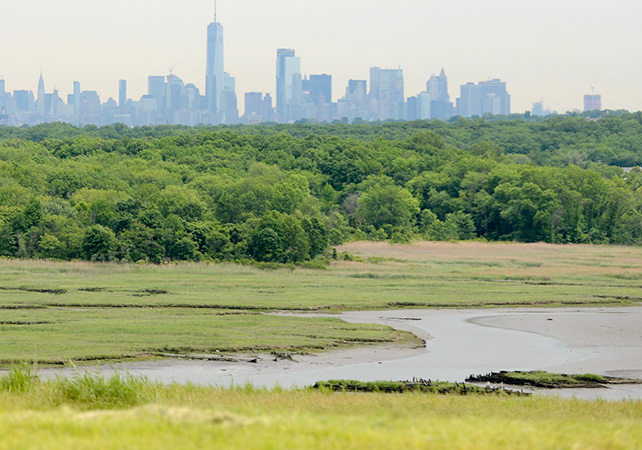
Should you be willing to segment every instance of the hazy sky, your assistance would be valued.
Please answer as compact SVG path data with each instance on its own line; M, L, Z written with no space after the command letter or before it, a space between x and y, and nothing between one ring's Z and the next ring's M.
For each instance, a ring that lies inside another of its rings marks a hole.
M444 68L448 76L452 101L459 96L459 84L496 77L506 81L514 113L530 109L534 101L543 100L546 106L561 112L582 107L582 97L593 86L602 95L604 108L642 110L642 2L638 0L395 0L218 0L218 18L225 28L225 70L237 78L237 93L241 102L245 91L275 92L275 49L285 47L296 49L304 73L332 73L334 100L344 95L348 79L368 79L370 66L404 68L406 97L424 90L428 77ZM84 90L98 90L104 102L109 96L117 98L118 79L128 79L129 97L137 99L146 92L147 75L166 75L171 67L184 81L196 84L204 94L206 27L213 17L213 0L4 0L0 6L0 78L5 78L7 90L28 89L36 91L39 74L43 70L47 93L57 86L62 96L72 92L72 80L79 80Z

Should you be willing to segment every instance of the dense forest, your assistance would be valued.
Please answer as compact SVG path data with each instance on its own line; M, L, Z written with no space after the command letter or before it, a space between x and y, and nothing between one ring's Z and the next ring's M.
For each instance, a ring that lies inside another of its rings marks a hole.
M554 117L537 121L522 117L499 120L484 119L366 124L308 124L186 128L169 126L129 128L123 125L78 128L61 123L19 128L0 127L0 256L154 262L201 259L295 263L311 260L327 251L328 246L355 239L405 241L415 238L443 240L471 239L512 240L525 242L642 244L642 156L642 114L621 113L590 120L584 117Z

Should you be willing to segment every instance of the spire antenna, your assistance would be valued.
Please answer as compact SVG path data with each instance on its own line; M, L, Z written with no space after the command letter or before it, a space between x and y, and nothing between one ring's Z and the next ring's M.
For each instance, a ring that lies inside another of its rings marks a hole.
M217 23L217 2L218 1L214 0L214 23Z

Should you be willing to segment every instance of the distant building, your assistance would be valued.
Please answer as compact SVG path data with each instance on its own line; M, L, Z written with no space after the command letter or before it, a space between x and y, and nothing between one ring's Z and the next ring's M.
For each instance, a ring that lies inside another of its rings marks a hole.
M436 119L444 121L449 119L453 114L454 107L450 100L450 96L448 92L448 80L443 68L438 76L434 75L428 80L426 92L430 96L429 119Z
M45 87L42 73L41 72L38 84L38 95L37 99L36 108L38 115L42 118L46 115L46 100Z
M332 103L332 75L322 74L320 75L310 75L309 80L309 89L310 99L315 106Z
M158 124L163 122L166 102L166 84L164 76L148 76L148 91L147 95L155 100L155 109L149 118L151 124ZM145 110L147 110L151 104L150 102L146 102Z
M234 124L238 123L239 119L238 103L236 93L236 82L235 78L224 72L224 89L222 94L221 109L219 117L220 123L229 124Z
M460 116L465 117L473 117L482 115L481 89L479 85L471 82L460 86L460 96L457 100L457 111Z
M405 120L413 121L418 119L418 96L413 96L406 99L405 108Z
M119 80L119 102L118 106L122 109L124 109L126 105L127 99L127 81L125 80Z
M378 67L372 67L370 70L370 87L369 100L370 118L377 120L396 119L404 119L404 103L405 103L403 69L382 69Z
M74 114L77 120L80 117L81 113L82 98L81 93L81 86L78 81L74 81L73 84Z
M174 74L169 74L166 78L165 116L170 122L174 122L174 114L178 111L184 109L182 103L182 97L184 85L183 80Z
M531 110L531 114L534 116L541 116L539 117L548 116L553 114L557 113L546 108L545 109L544 103L540 101L540 102L533 103L533 106Z
M506 83L498 79L493 79L488 81L477 83L468 83L460 87L460 98L457 99L457 111L460 116L465 117L483 116L484 114L503 115L510 115L510 96L506 89Z
M245 109L243 117L243 123L250 124L257 124L259 123L273 121L274 115L274 111L270 94L264 94L261 92L247 92L245 95Z
M594 110L600 111L602 110L601 99L601 95L597 94L588 94L584 96L584 112L591 111L596 111Z
M15 101L16 105L16 110L19 112L27 112L33 110L34 101L34 97L32 91L22 90L13 91L13 97Z
M431 109L432 100L431 96L428 92L424 92L417 95L417 107L416 118L422 120L427 120L432 118Z
M338 110L337 113L338 117L352 121L357 118L365 119L368 115L367 80L351 80L349 81L345 96L339 100L337 106Z
M433 101L437 101L450 102L450 97L448 91L448 84L447 77L445 73L444 69L442 69L439 76L434 75L428 80L426 92L428 93Z
M294 121L301 117L302 99L302 88L301 65L300 58L295 56L295 51L292 49L277 49L277 56L276 81L276 89L277 93L276 104L277 114L281 122L289 122Z
M215 13L214 22L210 23L207 29L207 47L206 70L206 87L207 109L211 111L215 115L221 112L221 105L223 97L224 85L225 81L224 76L224 47L223 26L216 21L216 15Z

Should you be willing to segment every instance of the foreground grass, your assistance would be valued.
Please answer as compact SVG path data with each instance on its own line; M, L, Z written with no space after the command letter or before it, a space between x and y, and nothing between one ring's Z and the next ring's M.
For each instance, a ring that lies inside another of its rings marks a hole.
M222 448L299 448L303 449L394 448L494 449L501 448L542 449L576 448L587 449L626 449L642 447L642 402L585 401L530 397L445 396L430 394L361 394L303 390L282 391L257 389L247 386L229 389L174 385L163 386L120 375L117 380L87 377L79 380L34 381L19 389L0 389L0 448Z
M262 314L279 310L325 312L361 309L381 309L411 307L476 307L541 305L579 305L632 304L642 300L642 249L633 247L570 245L479 243L420 243L409 245L358 242L338 248L339 256L348 251L353 261L335 261L326 270L294 269L265 270L229 264L182 264L165 266L0 260L0 365L25 360L46 363L143 357L167 353L197 353L255 351L305 352L358 344L402 342L412 346L412 338L385 327L346 324L336 319L314 317L296 318Z

